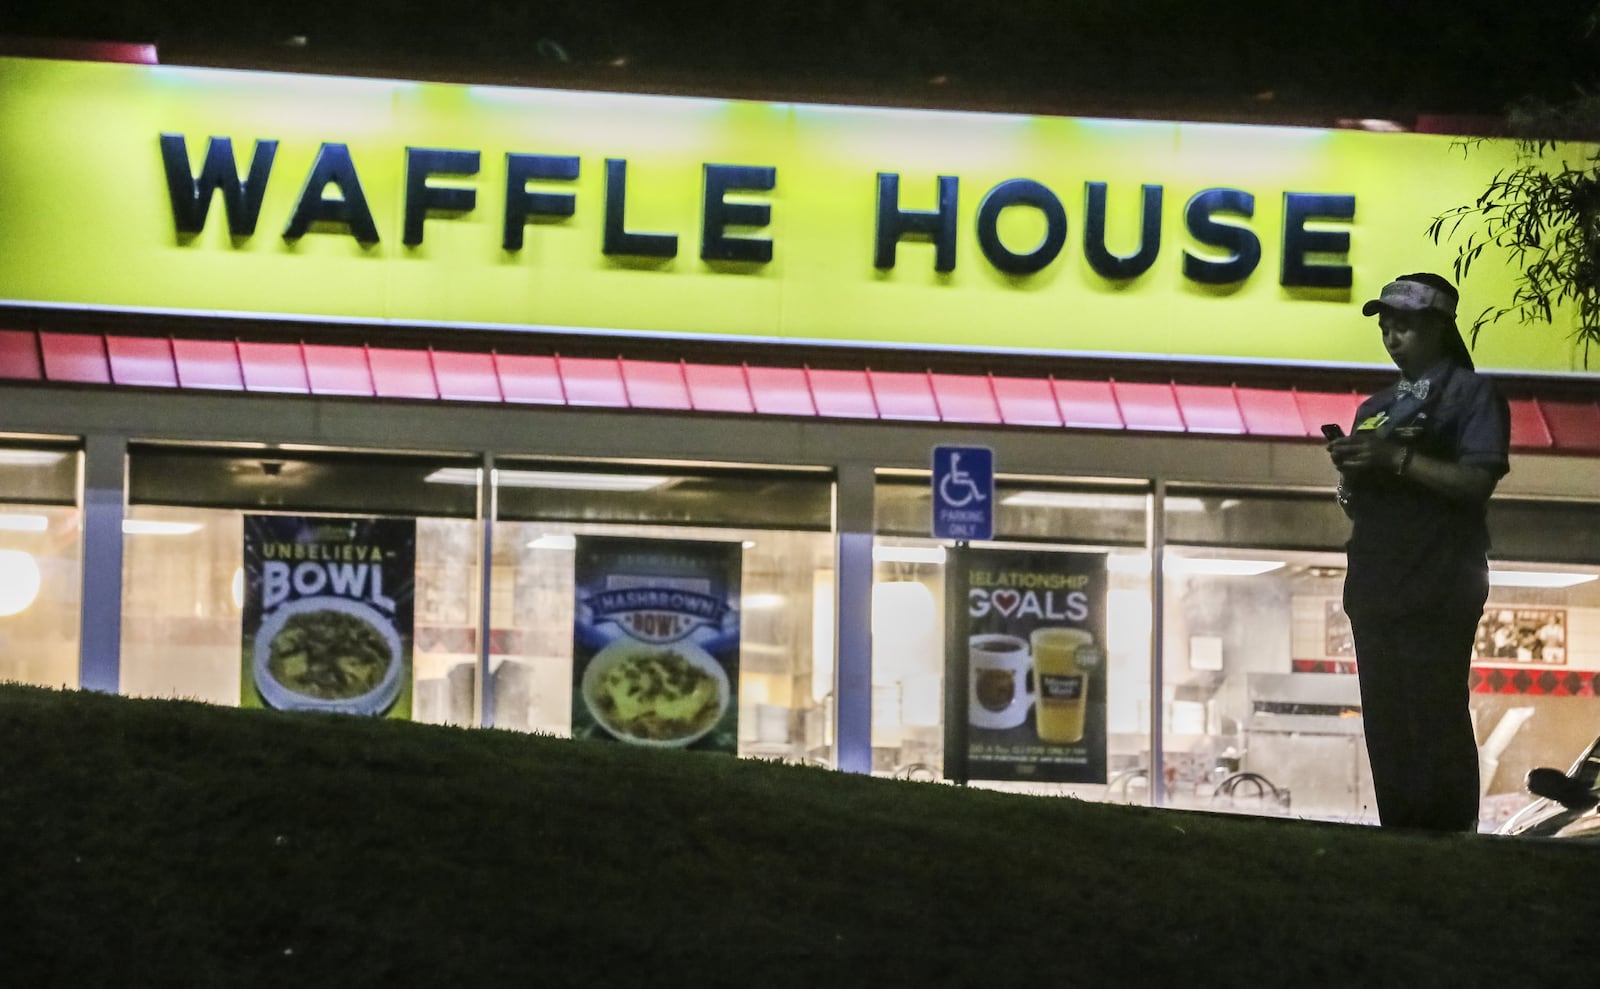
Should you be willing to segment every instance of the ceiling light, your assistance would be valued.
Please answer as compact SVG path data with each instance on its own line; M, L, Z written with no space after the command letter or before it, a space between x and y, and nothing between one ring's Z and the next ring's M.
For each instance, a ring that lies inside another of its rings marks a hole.
M474 486L480 484L481 468L442 468L436 470L425 477L424 482Z
M575 535L571 533L563 533L547 532L540 535L526 544L526 548L548 550L561 550L570 551L575 549L576 541Z
M1490 570L1489 576L1490 584L1498 586L1547 588L1564 588L1595 581L1599 575L1572 572Z
M1151 559L1149 553L1140 553L1114 552L1107 555L1107 572L1113 574L1148 576L1151 571Z
M187 535L197 531L203 526L199 523L162 521L148 520L125 519L122 524L123 534L162 535Z
M1038 490L1023 490L1000 498L1002 504L1019 507L1063 508L1116 511L1144 510L1144 495ZM1198 497L1186 496L1166 497L1164 502L1167 512L1202 513L1212 508L1229 509L1239 504L1238 499L1225 499L1210 503Z
M47 451L0 449L0 466L52 466L58 463L67 456L66 452L60 451Z
M42 532L48 529L48 520L44 515L24 514L0 514L0 531L33 532Z
M667 476L624 474L569 472L540 472L509 470L495 470L497 484L506 487L539 488L595 491L636 492L650 490L667 484L673 479Z
M535 471L496 469L493 476L500 487L624 492L635 492L649 490L663 486L674 479L664 476L629 474ZM477 486L481 471L477 468L441 468L425 477L426 482Z
M741 601L741 607L745 610L755 610L770 609L780 607L786 600L784 595L775 593L744 594Z
M1209 502L1200 498L1179 496L1166 498L1165 502L1166 510L1170 512L1192 512L1199 513L1217 510L1226 510L1236 507L1241 503L1238 499L1227 498Z
M907 546L875 546L873 552L874 562L887 563L942 564L946 561L946 549L942 546L923 547Z
M0 550L0 617L14 615L28 608L37 597L42 585L42 576L36 560L28 553L16 550Z
M1175 576L1254 576L1279 570L1287 565L1283 562L1274 560L1185 557L1169 553L1164 556L1164 574ZM1152 567L1149 553L1108 553L1107 572L1115 574L1138 576L1148 576Z
M1198 558L1167 556L1165 572L1194 576L1255 576L1282 569L1286 564L1282 561L1252 559Z
M1022 490L1000 498L1002 504L1019 507L1064 508L1114 510L1143 509L1143 496L1043 490Z

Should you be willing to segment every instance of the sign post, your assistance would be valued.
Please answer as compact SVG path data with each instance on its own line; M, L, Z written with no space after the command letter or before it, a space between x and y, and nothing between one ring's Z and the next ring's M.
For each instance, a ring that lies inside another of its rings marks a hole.
M932 522L932 538L963 541L990 540L993 535L994 501L994 461L992 449L986 447L936 446L933 451L932 488L933 501Z
M948 561L949 573L964 574L968 541L993 539L994 497L994 460L992 448L982 447L939 445L932 450L932 537L956 541ZM967 693L948 686L967 683L971 674L966 649L949 648L946 657L946 740L945 777L960 785L968 781L968 726ZM951 615L957 613L958 604L952 603Z

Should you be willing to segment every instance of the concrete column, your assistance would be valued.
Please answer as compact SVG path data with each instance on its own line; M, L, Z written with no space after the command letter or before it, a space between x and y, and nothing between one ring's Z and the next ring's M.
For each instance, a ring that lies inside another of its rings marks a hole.
M1159 807L1166 805L1167 797L1164 774L1164 607L1165 597L1164 566L1166 539L1166 482L1162 479L1155 479L1148 516L1148 541L1151 552L1151 626L1150 737L1150 755L1149 778L1151 805Z
M871 732L871 602L873 575L874 493L875 473L871 464L846 464L838 467L835 501L837 618L835 704L837 765L842 771L870 774L872 767Z
M123 436L91 435L86 438L81 472L82 544L82 582L80 628L80 688L113 693L119 691L123 549L122 525L125 516L127 440Z
M497 497L495 461L494 454L482 453L479 492L478 521L481 533L479 586L480 602L478 621L478 681L479 724L484 727L494 727L495 687L491 669L492 577L494 526L497 514Z

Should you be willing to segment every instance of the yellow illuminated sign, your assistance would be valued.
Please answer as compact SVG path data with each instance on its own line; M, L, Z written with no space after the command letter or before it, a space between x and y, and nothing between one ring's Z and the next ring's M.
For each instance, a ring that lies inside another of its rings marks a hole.
M1398 273L1449 269L1453 250L1425 238L1430 218L1477 195L1512 149L1488 144L1464 157L1448 137L1207 124L1118 121L602 94L147 66L0 58L0 299L16 304L349 320L374 324L374 344L387 324L678 336L947 350L1342 365L1390 365L1360 304ZM1485 333L1475 354L1480 367L1565 372L1582 366L1565 322L1556 327L1496 326ZM1510 297L1512 274L1481 261L1463 294L1463 320Z

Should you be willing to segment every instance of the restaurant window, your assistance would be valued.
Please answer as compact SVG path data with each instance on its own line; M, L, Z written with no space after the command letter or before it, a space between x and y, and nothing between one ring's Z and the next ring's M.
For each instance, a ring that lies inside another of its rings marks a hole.
M81 516L76 501L79 453L66 445L23 442L0 446L0 680L46 686L76 688L79 684L78 650L82 577Z
M1565 770L1600 734L1600 545L1600 504L1495 498L1490 502L1491 564L1489 596L1476 634L1470 683L1471 711L1480 751L1481 814L1484 827L1496 827L1529 800L1522 784L1529 769L1547 765Z
M1377 819L1363 737L1355 648L1342 602L1348 522L1327 494L1177 488L1167 498L1166 608L1164 624L1164 761L1169 803L1180 806L1370 823ZM1497 498L1490 502L1491 562L1489 594L1475 643L1469 682L1471 712L1480 754L1481 828L1491 830L1528 801L1521 780L1537 765L1566 766L1600 732L1600 708L1594 682L1600 667L1600 555L1600 505Z
M697 465L603 465L546 461L501 461L496 472L498 505L491 590L493 723L498 727L567 736L577 731L630 740L645 718L624 719L590 707L599 699L575 679L575 631L580 583L592 575L579 573L583 547L628 545L644 554L693 556L698 548L720 547L729 560L737 559L738 612L737 649L722 660L736 670L735 715L721 731L694 743L749 757L834 765L834 564L831 473L813 470L744 469Z
M1376 821L1349 627L1341 606L1348 523L1330 494L1171 487L1166 498L1163 643L1163 772L1168 804L1178 807L1356 822Z
M1150 627L1150 566L1147 545L1149 490L1142 484L997 477L994 539L962 549L930 539L932 502L927 472L879 473L875 502L877 535L874 552L872 740L875 772L916 779L949 778L958 763L945 746L952 737L965 744L965 774L972 786L1124 802L1146 802L1149 794L1139 775L1149 761ZM1063 633L1098 655L1098 665L1085 674L1087 706L1080 716L1083 739L1053 743L1039 721L1044 654ZM1051 632L1049 628L1082 624L1067 596L1085 571L1101 574L1085 585L1104 642L1089 642L1088 634ZM964 553L982 554L979 573L994 574L993 587L978 587L967 572L967 601L951 601L952 563ZM947 683L947 649L952 634L965 640L968 683ZM965 729L950 718L966 718Z
M132 695L186 697L235 706L252 695L245 660L258 645L245 637L246 595L261 590L246 581L246 529L291 542L297 533L405 532L403 546L383 546L381 552L402 553L408 566L381 589L368 580L359 560L343 568L365 583L338 588L308 580L296 586L307 602L339 597L406 602L412 621L394 634L394 647L410 659L410 676L381 698L381 712L434 723L477 724L475 631L479 597L476 459L300 450L200 449L177 446L135 445L129 453L129 502L124 529L121 692ZM335 699L360 688L319 681L306 692L320 700ZM283 662L309 664L306 683L337 657L300 657L286 650ZM344 610L383 631L383 614L346 604ZM474 483L439 483L434 477L446 470L466 470ZM369 629L364 633L374 644L385 638ZM365 541L382 543L395 537L382 535Z

